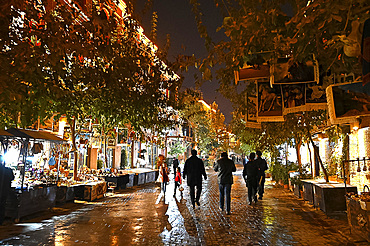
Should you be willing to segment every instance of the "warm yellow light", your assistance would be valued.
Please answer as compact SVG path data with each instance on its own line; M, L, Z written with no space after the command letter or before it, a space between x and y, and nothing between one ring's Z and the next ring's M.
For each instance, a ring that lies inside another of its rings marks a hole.
M216 110L212 108L210 108L212 107L203 100L198 100L198 102L202 103L204 107L205 107L209 110L212 110L215 114L216 112Z
M59 123L58 136L63 137L64 133L64 129L67 122L67 119L65 118L61 118L59 121Z

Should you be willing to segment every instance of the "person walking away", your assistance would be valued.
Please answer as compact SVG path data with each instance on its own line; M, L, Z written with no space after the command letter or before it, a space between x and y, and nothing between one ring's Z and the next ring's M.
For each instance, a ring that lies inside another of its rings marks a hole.
M224 211L224 206L225 196L226 198L226 214L230 214L231 206L230 208L231 202L231 189L233 182L233 177L232 172L236 172L236 167L234 161L228 158L228 156L226 152L222 152L224 153L221 153L221 158L215 162L213 167L215 172L218 172L218 176L219 190L220 194L219 197L220 201L219 202L219 206L220 210Z
M169 181L168 173L168 169L166 163L164 162L162 162L160 168L159 172L159 176L161 184L161 190L164 195L166 191L166 186Z
M197 156L197 152L194 148L191 152L192 156L186 160L184 167L183 176L183 177L187 179L187 185L189 186L190 192L191 202L194 209L195 207L195 203L199 206L200 206L200 202L199 202L202 189L202 175L206 181L207 177L205 170L203 161L199 158ZM196 195L195 194L195 187L197 188Z
M251 205L253 200L255 201L253 202L257 202L257 198L258 178L258 168L257 164L255 160L255 154L253 151L250 155L249 160L244 167L243 172L243 176L245 180L246 184L248 188L248 201L249 205Z
M11 182L14 178L13 171L9 168L5 167L4 163L0 162L0 224L1 226L4 221L5 217L6 201L9 193L11 189Z
M176 196L176 192L179 187L180 187L182 183L181 172L180 167L177 167L175 174L175 179L174 192L174 196L173 194L174 198ZM182 196L182 190L180 190L181 198Z
M174 178L176 178L177 169L179 166L179 161L176 156L173 161L173 168L174 174Z
M256 161L258 169L258 191L259 199L262 200L264 192L265 175L265 171L269 168L268 167L266 160L261 158L262 154L262 152L260 151L256 151L257 158Z

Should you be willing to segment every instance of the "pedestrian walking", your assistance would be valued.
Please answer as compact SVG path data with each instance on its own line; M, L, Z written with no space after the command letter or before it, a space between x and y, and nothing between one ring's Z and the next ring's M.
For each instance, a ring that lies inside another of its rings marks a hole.
M256 155L257 155L256 161L258 169L258 191L259 199L262 200L264 192L265 175L265 171L269 168L268 167L266 160L261 158L262 154L262 152L260 151L256 151Z
M243 172L243 176L245 180L246 184L248 188L248 201L249 205L251 205L253 200L255 201L253 202L257 202L257 198L258 178L258 168L257 164L255 160L255 154L253 151L251 154L250 152L249 160L244 167Z
M180 167L177 167L175 174L175 178L174 195L173 195L175 198L178 187L179 188L181 196L182 198L182 191L181 187L182 189L181 183L182 185L182 180Z
M231 196L231 187L233 183L233 177L232 172L236 172L236 167L234 161L228 158L228 156L226 152L222 152L224 153L221 153L221 158L215 162L213 167L215 172L218 172L219 193L219 206L220 210L224 211L224 203L226 197L226 214L230 214Z
M173 167L174 175L174 179L176 176L177 169L179 166L179 161L176 156L173 161Z
M161 190L164 195L166 191L166 189L167 183L169 182L168 169L166 162L162 162L160 167L159 170L159 179L161 183Z
M160 166L163 165L161 164L165 162L165 158L164 155L160 154L159 154L156 161L156 169L160 169Z
M194 209L195 207L195 203L199 206L200 206L200 202L199 202L202 189L202 175L206 181L207 177L205 170L203 161L199 158L197 156L197 152L194 148L191 152L192 156L186 160L184 167L183 175L187 180L187 185L189 186L190 192L191 202ZM196 195L195 194L195 187L197 188Z
M6 201L11 188L11 182L14 178L13 171L9 168L5 167L5 165L1 160L0 165L0 224L1 226L5 218L5 215Z

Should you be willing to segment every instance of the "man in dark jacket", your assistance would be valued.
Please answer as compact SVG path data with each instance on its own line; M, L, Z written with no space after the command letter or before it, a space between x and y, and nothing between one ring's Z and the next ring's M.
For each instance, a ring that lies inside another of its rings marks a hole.
M195 208L195 203L199 206L200 206L200 202L199 201L202 189L202 174L203 176L206 181L207 177L205 170L203 161L199 158L197 156L197 151L193 149L191 152L192 156L186 160L184 167L183 176L183 177L187 179L187 185L189 186L190 190L190 195L193 208ZM197 187L196 197L195 195L195 186Z
M257 197L258 177L258 168L257 164L255 160L255 153L251 152L253 153L250 153L249 161L244 165L243 174L244 180L245 178L246 185L248 188L248 199L249 205L251 205L253 199L256 203L257 201Z
M10 191L11 187L11 182L14 178L13 171L9 168L5 167L1 160L0 161L0 224L1 226L3 222L5 217L5 210L7 197Z
M258 169L258 191L259 199L262 200L264 192L265 175L265 171L268 169L267 162L263 159L261 158L262 154L262 152L260 151L256 151L257 158L256 161Z
M228 157L226 152L221 153L221 159L217 160L214 165L213 167L216 172L218 172L218 181L219 185L220 199L219 207L223 212L224 206L224 202L226 196L226 214L230 214L231 192L231 187L233 183L233 179L232 172L236 172L236 168L234 162L230 159Z

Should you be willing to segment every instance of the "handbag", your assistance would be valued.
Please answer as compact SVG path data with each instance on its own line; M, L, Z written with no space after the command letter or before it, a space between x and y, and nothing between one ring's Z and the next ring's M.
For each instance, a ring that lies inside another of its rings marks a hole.
M183 191L184 189L184 188L181 184L178 189L180 190L178 191Z

